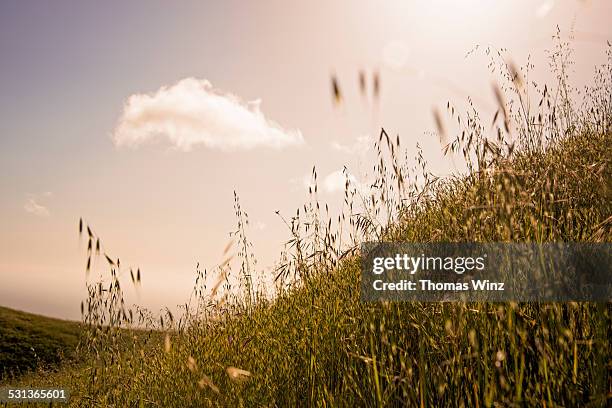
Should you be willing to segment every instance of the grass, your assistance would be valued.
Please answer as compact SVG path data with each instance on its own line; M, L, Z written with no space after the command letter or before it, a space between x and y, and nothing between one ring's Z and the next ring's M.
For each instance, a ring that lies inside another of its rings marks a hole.
M39 368L47 369L58 368L60 364L66 360L74 358L76 349L83 326L77 322L55 319L2 307L0 307L0 378L5 381L9 379Z
M238 228L224 255L226 259L213 271L198 270L193 294L178 320L168 310L160 316L124 304L120 276L130 276L133 285L140 285L140 271L122 271L120 261L107 255L92 229L81 222L79 229L88 240L88 269L92 257L104 255L111 271L103 282L90 284L82 309L86 331L81 344L87 352L82 367L26 380L31 385L67 384L73 394L72 405L109 406L457 406L605 406L610 404L610 330L612 326L609 303L364 303L359 300L360 256L357 245L364 240L480 242L610 242L612 235L612 52L608 51L608 62L596 72L594 83L579 108L570 100L565 69L569 55L563 45L551 52L551 64L558 80L555 87L539 87L520 79L527 74L501 58L502 82L494 87L500 106L491 123L469 106L463 115L448 103L449 126L438 111L434 114L444 150L462 155L469 171L443 180L430 174L419 150L413 168L402 155L399 136L395 141L383 130L375 146L374 179L370 192L362 192L347 179L344 208L336 220L318 200L316 169L308 203L285 221L292 235L275 272L277 292L273 300L265 296L256 283L256 266L247 237L248 216L234 197ZM232 269L231 249L238 248L238 266ZM124 327L148 327L148 332L125 331ZM527 89L539 99L530 104Z
M89 392L101 392L101 404L124 406L144 397L164 406L241 405L250 406L291 406L314 405L347 406L481 406L521 404L553 406L606 405L608 385L610 311L608 305L580 303L560 304L453 304L421 303L363 304L359 299L360 262L355 256L329 272L308 278L298 287L282 293L274 302L260 302L250 310L234 310L217 319L205 318L180 331L170 331L167 352L161 345L125 360L122 367L112 366L100 371ZM470 209L481 204L472 193L480 187L476 181L449 191L443 202L422 207L391 232L399 240L425 239L441 229L440 240L486 239L504 231L522 231L524 239L583 241L597 235L600 227L612 213L610 195L612 135L585 134L567 139L544 154L520 156L508 166L534 183L523 188L527 195L543 192L539 180L564 180L551 187L538 208L542 214L549 205L551 217L540 217L534 225L515 208L511 213L517 228L502 229L497 222L475 228L461 228L484 218L499 216L494 208L474 214ZM238 381L231 379L226 368L237 367L251 373ZM577 215L571 225L561 217L571 209ZM454 213L466 218L451 222ZM108 393L120 386L121 392Z

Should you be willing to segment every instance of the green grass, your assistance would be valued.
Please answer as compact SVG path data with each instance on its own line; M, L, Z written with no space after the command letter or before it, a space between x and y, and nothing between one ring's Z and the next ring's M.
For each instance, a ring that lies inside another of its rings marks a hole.
M607 63L596 75L594 88L588 91L581 110L573 108L564 91L554 92L529 84L532 94L541 95L541 102L526 108L524 85L513 73L502 88L506 94L515 95L515 103L501 106L488 139L484 136L492 126L488 118L483 125L476 111L469 109L463 117L448 106L452 121L459 124L458 136L449 143L449 150L462 152L471 172L440 180L429 173L419 153L415 170L402 161L399 140L393 142L384 131L376 144L375 179L370 197L362 197L347 184L343 212L337 224L320 204L314 187L308 204L287 222L291 232L289 248L278 271L280 291L272 301L258 295L246 231L247 219L236 196L237 240L240 285L233 288L237 298L224 299L225 290L206 286L205 274L199 270L188 313L177 320L167 313L161 317L124 305L119 262L106 256L111 272L104 283L90 285L82 316L87 329L82 344L88 352L81 367L28 378L26 384L39 386L66 385L73 392L72 404L105 407L144 406L182 407L199 406L437 406L465 407L514 406L607 406L610 402L610 333L612 322L610 303L365 303L360 301L360 255L340 244L341 238L349 247L365 240L390 240L398 242L612 242L612 50ZM96 257L99 239L89 227L87 227L88 257ZM212 272L224 282L228 266L223 264ZM150 332L123 331L123 327L150 327ZM564 71L559 73L559 88L566 86ZM135 273L131 283L139 285L140 273ZM566 56L562 48L552 59Z
M82 327L80 323L41 316L11 309L4 307L0 307L0 376L7 379L39 368L44 369L56 368L64 361L74 357Z
M84 398L100 406L129 406L141 401L146 406L302 406L309 405L352 406L482 406L519 404L548 406L605 405L608 391L609 331L612 326L609 305L582 303L557 304L423 303L385 303L365 304L359 301L359 258L354 256L334 268L303 280L302 284L281 294L274 302L257 302L250 311L236 309L218 319L202 317L185 330L168 330L169 349L158 341L143 347L135 346L132 352L114 353L112 335L98 332L95 344L106 345L105 354L90 362L87 369L69 371L43 379L42 384L65 383L68 376L76 403ZM443 188L448 193L410 214L390 232L398 240L420 239L441 230L440 240L461 240L510 239L496 234L524 234L514 240L591 240L610 242L609 218L612 213L610 195L612 135L583 134L567 139L542 154L519 155L508 167L531 182L521 187L527 196L536 195L540 201L534 213L523 214L526 209L514 206L508 219L495 208L470 211L481 199L479 181L457 181L456 189ZM500 217L490 228L460 228L483 218ZM227 373L228 366L248 370L252 376L233 379ZM547 180L557 180L544 195L542 189ZM563 218L569 211L576 214L571 224ZM527 221L541 213L536 224ZM505 222L516 223L504 228L498 225Z
M228 317L220 323L202 322L179 334L171 335L173 346L169 353L158 352L154 361L138 359L138 377L123 394L104 402L121 406L145 390L164 406L206 405L287 406L323 405L338 406L415 405L434 406L490 406L494 402L503 404L552 405L605 404L607 389L607 365L610 360L608 334L611 324L609 308L605 305L587 304L421 304L417 303L365 304L359 301L360 259L355 258L341 264L339 268L306 281L299 289L287 292L271 304L260 304L245 317ZM561 212L571 209L580 215L569 232L565 222L550 222L543 216L535 229L515 211L516 232L510 227L508 234L523 233L526 240L543 236L547 239L585 240L597 232L599 224L612 214L609 193L612 136L586 134L565 142L546 154L517 159L514 169L534 181L529 191L541 193L538 181L544 172L549 179L566 180L551 191L555 200L541 204L543 209L551 205ZM483 216L467 210L476 204L471 193L478 183L461 188L455 197L442 205L425 206L396 229L397 239L430 238L437 229L443 230L442 240L484 239L502 231L494 223L489 233L484 227L461 229ZM253 377L242 383L234 383L224 370L228 365L251 371ZM198 383L205 375L221 390L218 395L209 387L199 388ZM122 372L112 371L101 383L118 380ZM592 164L606 168L600 176L587 170ZM195 359L197 366L192 372L186 366L189 355ZM460 223L452 219L453 215L465 217ZM568 200L576 194L589 198ZM493 209L485 216L499 216ZM566 203L563 208L556 208L556 202Z

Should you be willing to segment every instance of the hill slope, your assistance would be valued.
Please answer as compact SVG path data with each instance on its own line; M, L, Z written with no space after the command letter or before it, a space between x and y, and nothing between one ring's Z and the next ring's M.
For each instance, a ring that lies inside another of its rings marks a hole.
M190 328L168 332L167 340L141 347L134 343L133 352L117 352L117 338L122 331L95 332L91 345L102 353L87 364L95 369L62 374L50 383L69 379L75 400L85 395L103 405L126 406L145 400L163 406L399 406L584 405L605 406L608 396L609 331L612 324L610 309L604 304L582 303L549 304L535 303L364 303L359 300L360 260L356 255L331 268L323 268L271 302L259 301L250 309L220 310L210 318L206 311ZM441 182L427 199L405 213L388 233L388 238L397 241L585 241L610 242L612 235L612 135L586 132L558 141L544 151L519 153L488 177L470 177Z
M0 376L7 376L18 375L24 372L40 367L55 367L65 358L72 358L82 329L79 323L41 316L11 309L4 307L0 307Z
M280 297L271 306L261 306L248 317L229 319L212 331L207 323L192 329L188 336L178 339L177 351L161 357L161 365L179 374L182 380L145 381L139 387L169 391L177 386L187 401L211 399L218 406L246 401L250 404L357 406L476 406L528 404L577 406L584 404L605 405L608 373L606 363L610 361L609 334L612 323L609 307L594 304L384 303L365 304L359 301L360 262L357 257L306 283L304 287ZM543 153L519 155L491 179L452 180L435 191L434 198L408 213L389 234L391 240L420 242L429 241L589 241L610 242L612 235L612 135L583 134L561 141ZM252 372L252 380L238 385L222 371L230 365ZM222 390L220 397L205 386L206 397L201 397L196 383L203 374ZM193 374L183 368L188 356L193 356L199 367Z

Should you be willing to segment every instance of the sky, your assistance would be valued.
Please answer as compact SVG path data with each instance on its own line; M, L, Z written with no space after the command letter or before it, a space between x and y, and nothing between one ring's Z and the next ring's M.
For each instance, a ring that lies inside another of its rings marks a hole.
M552 48L557 24L563 33L574 32L575 64L570 78L577 87L589 83L596 65L604 62L607 39L612 39L610 1L487 0L291 1L147 2L3 1L0 5L0 305L63 318L79 319L81 299L85 298L85 242L79 239L77 227L80 216L100 235L106 251L143 271L143 287L129 299L156 310L184 303L192 290L197 262L207 269L219 263L235 222L232 193L236 190L251 222L249 233L261 270L271 266L290 233L275 212L290 216L307 198L306 179L315 165L323 185L321 199L334 205L343 200L338 172L346 165L357 180L368 179L365 170L371 167L366 150L382 125L391 135L399 134L404 147L420 144L433 172L443 175L453 170L450 161L441 155L439 142L427 132L433 130L432 107L443 108L448 100L461 104L471 95L483 114L493 116L495 103L491 90L492 75L483 48L506 48L518 65L524 65L529 55L536 66L534 79L551 82L545 50ZM369 86L374 71L380 74L381 90L378 104L358 93L358 71L366 72ZM336 75L343 93L343 103L336 107L330 95L330 78ZM478 44L480 51L465 57Z

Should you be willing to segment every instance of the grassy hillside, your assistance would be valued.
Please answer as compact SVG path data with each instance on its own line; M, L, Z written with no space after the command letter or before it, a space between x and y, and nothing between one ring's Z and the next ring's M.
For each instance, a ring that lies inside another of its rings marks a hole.
M489 406L493 403L572 406L583 404L605 405L608 389L609 331L612 326L609 306L600 304L451 304L421 303L365 304L359 301L360 260L356 256L335 269L314 276L297 289L285 293L272 304L261 304L242 317L228 317L220 322L203 321L182 333L169 335L173 346L166 353L161 349L146 359L137 359L138 374L126 394L111 400L122 405L145 389L164 406L202 405L295 406L327 404L333 406ZM515 199L489 188L494 202L514 201L510 214L499 214L497 208L483 205L481 181L462 181L452 189L445 186L437 199L410 214L391 232L397 240L437 239L442 240L562 240L567 241L610 240L612 135L584 134L564 141L544 154L520 156L505 169L522 175L518 198L536 196L537 207L520 207ZM129 370L111 370L97 386L97 391L132 376ZM237 367L251 374L235 374L227 367ZM482 223L488 218L495 218L490 224Z
M609 305L582 303L557 304L425 303L362 303L359 299L359 256L351 256L336 266L303 278L300 285L282 293L273 303L258 301L249 309L237 306L230 310L218 306L206 308L188 328L167 330L167 340L143 346L135 344L131 352L116 351L123 331L93 329L89 344L103 352L88 363L89 368L40 379L40 384L69 383L76 403L85 397L105 406L128 406L139 400L150 406L295 406L316 405L349 406L481 406L521 404L549 406L606 405L609 395L610 329L612 325ZM521 153L497 174L521 176L503 183L522 186L512 194L490 187L491 179L469 178L443 183L429 201L402 216L401 221L385 233L397 240L447 240L586 241L611 242L612 134L584 133L564 139L543 153Z
M444 144L447 150L462 154L470 172L442 180L430 174L419 152L416 169L401 161L400 139L393 140L383 131L375 145L374 179L371 191L363 195L347 183L343 212L336 223L318 201L316 186L311 189L310 202L287 222L292 235L277 274L280 291L273 301L258 296L253 283L250 247L245 231L246 217L236 197L238 255L241 298L234 299L223 297L228 269L225 261L213 272L219 278L212 288L199 270L188 313L177 321L168 313L161 317L125 306L119 276L128 276L138 286L141 273L121 273L119 262L102 252L111 269L106 282L90 286L83 310L86 333L84 345L90 352L83 368L32 379L30 385L69 384L75 405L116 406L422 406L607 406L610 402L610 336L612 317L609 303L398 303L360 301L360 255L357 248L346 251L339 241L387 240L399 242L612 242L612 47L607 64L599 70L580 110L573 108L565 92L550 91L548 87L530 89L542 99L528 106L524 84L511 68L504 92L515 95L514 104L502 101L492 123L470 108L462 117L448 104L452 123L458 123L457 137ZM92 229L80 227L88 236L88 255L95 258L99 241ZM143 341L148 335L121 329L134 326L155 328L155 342ZM439 126L440 140L448 139L443 126Z
M6 308L0 306L0 375L5 378L15 376L39 367L43 368L56 367L65 359L73 358L82 327L79 323L51 318Z

